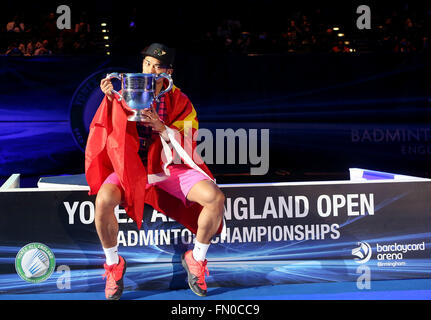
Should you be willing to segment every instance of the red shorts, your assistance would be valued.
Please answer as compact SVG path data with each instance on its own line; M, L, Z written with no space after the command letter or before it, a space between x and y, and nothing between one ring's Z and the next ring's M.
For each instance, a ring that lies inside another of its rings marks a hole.
M183 164L177 164L175 165L169 165L168 168L170 172L170 176L166 179L162 181L147 185L147 188L153 185L155 185L179 199L188 207L191 203L187 200L187 196L191 188L198 182L204 180L210 180L207 176ZM124 198L124 191L121 186L119 179L115 172L113 172L106 178L103 184L108 183L117 185L120 189Z

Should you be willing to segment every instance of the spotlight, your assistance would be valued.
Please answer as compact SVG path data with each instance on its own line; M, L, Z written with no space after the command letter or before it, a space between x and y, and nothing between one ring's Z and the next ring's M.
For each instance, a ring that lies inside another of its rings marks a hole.
M107 24L105 23L101 23L102 28L103 27L107 26Z
M337 36L340 37L344 37L344 33L338 33Z
M109 36L104 36L104 38L103 36L104 40L108 40L109 38Z
M333 27L334 32L335 31L339 31L340 30L339 27Z

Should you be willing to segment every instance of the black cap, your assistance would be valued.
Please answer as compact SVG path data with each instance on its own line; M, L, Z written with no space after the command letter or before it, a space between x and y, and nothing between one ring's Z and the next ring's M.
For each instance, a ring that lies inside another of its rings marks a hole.
M159 60L163 66L171 67L172 68L174 63L175 53L175 49L167 47L166 45L158 43L153 43L140 53L144 56L142 57L150 56L155 58Z

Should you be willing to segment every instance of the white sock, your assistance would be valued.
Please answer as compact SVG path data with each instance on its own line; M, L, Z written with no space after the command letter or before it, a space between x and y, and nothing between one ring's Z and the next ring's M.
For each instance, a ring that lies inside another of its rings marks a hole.
M210 244L203 244L199 242L196 239L195 244L192 254L193 252L193 258L197 261L204 261L206 257L206 254Z
M109 265L118 264L119 262L118 249L118 245L111 248L103 248L106 258L106 264Z

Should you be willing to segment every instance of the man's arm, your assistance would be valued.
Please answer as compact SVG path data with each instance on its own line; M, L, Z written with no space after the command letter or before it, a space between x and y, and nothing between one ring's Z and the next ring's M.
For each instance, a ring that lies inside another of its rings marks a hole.
M112 84L110 80L105 78L106 79L102 79L100 84L100 88L102 91L107 97L109 101L112 101L113 97L113 95L112 90L114 89Z

